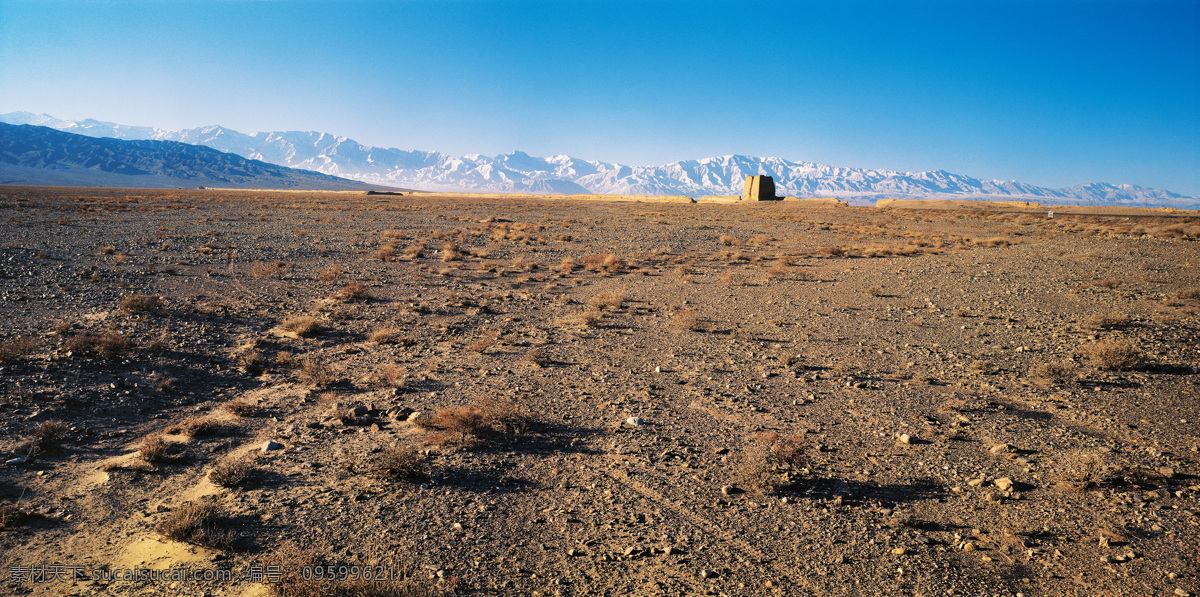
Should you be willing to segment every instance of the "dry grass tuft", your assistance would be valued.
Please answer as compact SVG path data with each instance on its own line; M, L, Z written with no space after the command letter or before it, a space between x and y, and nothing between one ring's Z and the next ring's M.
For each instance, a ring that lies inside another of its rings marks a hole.
M1104 458L1097 452L1085 450L1076 450L1067 453L1060 458L1058 466L1055 472L1055 485L1061 489L1072 491L1083 491L1096 486L1102 481L1107 468Z
M215 484L226 487L234 487L242 485L251 480L258 471L253 456L243 456L223 460L213 467L208 476Z
M428 477L429 471L428 463L424 456L411 446L395 444L385 448L370 466L370 473L375 477L393 480L419 480Z
M221 434L226 430L218 421L206 416L192 415L180 422L170 426L166 430L167 433L176 434L181 434L193 438L199 438L216 436Z
M276 261L267 263L257 260L253 263L251 273L253 278L258 279L283 278L287 269L287 264L282 261Z
M1094 282L1094 286L1105 289L1114 290L1122 285L1122 281L1120 280L1108 278Z
M546 367L552 363L552 359L546 354L546 351L540 348L534 348L525 353L525 360L534 366L540 368Z
M1082 350L1098 368L1105 370L1132 370L1138 368L1142 363L1142 356L1131 341L1127 339L1103 339L1084 346Z
M378 344L399 344L403 346L410 346L416 343L414 339L409 336L405 335L404 330L398 327L384 327L372 331L368 336L369 341Z
M365 285L359 282L351 282L345 286L334 295L335 299L342 302L363 302L373 299Z
M491 329L484 331L479 339L467 346L468 350L478 353L482 353L495 344L501 334L500 330Z
M1131 319L1127 314L1113 313L1095 313L1086 319L1085 324L1088 328L1095 329L1110 329L1129 325Z
M224 410L236 416L243 417L253 416L260 411L259 406L244 399L235 399L228 402L223 405Z
M627 295L625 293L613 291L614 292L603 292L589 299L587 303L591 308L598 310L603 310L607 309L614 310L619 310L624 304L627 299Z
M442 410L429 419L425 426L434 429L476 439L504 433L522 433L528 429L532 423L531 417L515 401L488 397L479 402L467 405L450 407Z
M7 529L14 528L23 524L30 517L25 511L15 504L5 504L0 506L0 529Z
M38 341L33 336L25 336L15 338L11 340L0 343L0 364L11 364L31 354L38 349L39 345Z
M292 316L282 322L279 327L285 331L293 333L298 336L309 336L317 334L321 332L322 328L316 317L307 315Z
M1056 385L1063 385L1074 380L1076 372L1076 366L1072 363L1068 361L1059 361L1057 362L1046 362L1033 367L1031 373L1033 378L1048 383Z
M332 283L338 279L342 271L342 267L338 265L334 265L323 269L318 274L318 280L325 283Z
M298 373L301 380L317 389L322 389L331 386L335 382L334 374L329 365L311 355L298 360Z
M221 508L214 502L205 500L198 502L189 502L179 506L170 512L156 527L158 532L171 539L219 549L229 549L233 544L236 535L228 526L228 522Z
M107 330L100 334L85 333L69 338L65 344L65 348L71 353L99 356L109 359L115 359L131 351L134 346L133 342L123 335L112 330Z
M772 494L788 484L790 480L786 472L781 475L780 470L798 470L808 466L808 461L804 453L807 447L798 436L780 437L776 432L767 432L756 435L756 443L743 451L735 466L734 476L736 482L740 485L765 494Z
M65 423L60 420L47 420L37 426L21 445L21 450L33 453L43 452L58 449L66 436L67 430Z
M162 297L145 295L138 293L122 298L120 305L121 309L130 313L142 313L159 314L163 313L165 309Z
M145 437L140 444L138 450L139 457L145 462L154 463L164 462L169 460L167 443L161 436L161 434L154 434Z
M674 330L679 332L692 331L702 331L704 321L694 309L682 309L675 312L671 321L671 326Z

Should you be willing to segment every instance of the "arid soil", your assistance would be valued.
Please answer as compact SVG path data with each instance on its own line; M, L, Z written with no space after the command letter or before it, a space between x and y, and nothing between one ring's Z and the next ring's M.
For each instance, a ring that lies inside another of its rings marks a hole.
M214 191L136 191L0 187L0 435L0 593L15 595L1189 595L1200 591L1200 383L1200 218L1194 214L1010 213L980 205L938 210L814 206L795 203L712 204ZM186 570L185 578L122 580L132 568ZM365 568L392 580L319 582L322 577L360 575Z

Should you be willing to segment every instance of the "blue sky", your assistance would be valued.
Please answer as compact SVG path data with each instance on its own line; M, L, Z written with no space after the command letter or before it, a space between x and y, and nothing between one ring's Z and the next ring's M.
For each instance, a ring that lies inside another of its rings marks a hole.
M173 129L218 123L239 130L317 130L336 133L373 145L448 152L498 154L514 150L643 165L736 153L846 166L918 171L934 169L1054 187L1084 182L1132 183L1200 196L1200 1L1086 0L909 2L525 1L392 1L0 0L0 113L21 110Z

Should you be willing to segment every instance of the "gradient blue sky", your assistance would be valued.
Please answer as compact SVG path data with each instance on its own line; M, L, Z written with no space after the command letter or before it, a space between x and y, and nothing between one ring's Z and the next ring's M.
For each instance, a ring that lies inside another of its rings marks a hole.
M915 171L941 169L987 179L1015 179L1052 188L1082 182L1126 182L1200 196L1200 1L1156 1L750 2L687 1L392 1L0 0L0 113L20 110L167 128L220 124L241 131L313 129L345 135L365 144L448 152L496 154L515 150L644 165L733 153L768 155L835 165Z

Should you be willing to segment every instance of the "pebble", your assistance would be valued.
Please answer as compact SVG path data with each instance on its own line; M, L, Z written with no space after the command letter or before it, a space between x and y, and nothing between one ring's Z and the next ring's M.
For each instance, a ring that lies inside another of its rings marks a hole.
M1013 487L1014 483L1010 478L1006 477L1002 477L994 480L993 483L996 487L1002 491L1009 491Z
M631 416L625 420L625 424L632 426L640 426L644 424L644 420L639 417L635 417Z
M909 444L913 443L912 437L908 434L901 434L899 437L899 442L903 444Z
M1015 449L1012 445L1006 443L1002 443L994 446L989 451L994 454L999 454L1011 452Z
M284 448L283 444L273 441L267 441L263 446L261 450L264 453L272 451L280 450Z
M718 575L716 572L708 569L702 569L700 572L700 577L707 579L714 578Z
M5 461L5 465L17 465L25 463L28 460L27 457L19 457L13 458Z

